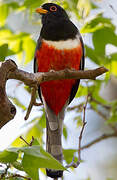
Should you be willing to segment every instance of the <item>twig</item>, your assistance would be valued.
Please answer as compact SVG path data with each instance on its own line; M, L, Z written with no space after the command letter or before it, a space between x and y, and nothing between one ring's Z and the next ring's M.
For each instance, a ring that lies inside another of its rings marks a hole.
M67 111L78 110L78 112L83 110L82 109L83 103L80 104L72 107L69 107L68 106Z
M31 180L31 178L26 177L19 174L15 174L7 177L5 177L5 179L9 179L19 177L27 180Z
M31 97L30 103L28 107L26 115L24 119L27 120L31 111L32 108L36 99L36 88L32 88Z
M77 168L79 164L79 162L77 163L74 162L74 158L75 160L74 155L72 161L72 162L64 167L68 168L73 167L73 168Z
M34 106L42 106L43 104L44 103L40 103L34 102Z
M36 103L36 92L37 88L35 87L32 88L31 96L30 105L29 103L28 109L26 115L24 119L27 120L28 119L33 106L33 105L37 106L41 106L43 104L41 103Z
M92 107L90 109L94 110L94 111L106 121L108 120L108 118L106 114L105 116L102 112L90 105ZM108 105L104 105L98 101L93 98L90 98L92 99L88 101L92 101L100 105L109 111L109 109L110 111L112 107ZM111 125L113 124L107 124L115 131L113 132L117 133L117 129L116 126Z
M89 97L90 97L89 101L92 102L92 101L99 105L100 105L106 109L109 110L111 109L111 106L104 104L99 101L93 97L92 97L91 93L89 93Z
M86 124L85 118L86 114L85 116L86 112L86 109L88 101L88 96L87 94L86 102L83 108L83 123L79 138L78 149L78 160L75 164L74 160L74 156L72 162L70 164L66 165L66 168L68 168L72 167L77 168L79 165L81 161L81 144L83 132Z
M21 136L20 135L20 139L24 141L28 146L32 146L32 145L34 141L34 137L32 135L32 139L30 143L29 143Z
M112 10L113 10L116 15L117 15L117 12L114 7L110 4L111 5L109 5Z
M87 94L86 102L83 108L83 125L80 133L79 140L78 152L78 156L79 160L78 160L80 164L81 160L81 142L84 129L87 122L85 121L86 113L86 109L88 101L88 96Z
M83 150L90 147L95 144L101 141L102 140L109 138L116 137L117 137L117 133L113 133L109 134L103 134L103 135L99 137L87 144L81 147L80 149Z

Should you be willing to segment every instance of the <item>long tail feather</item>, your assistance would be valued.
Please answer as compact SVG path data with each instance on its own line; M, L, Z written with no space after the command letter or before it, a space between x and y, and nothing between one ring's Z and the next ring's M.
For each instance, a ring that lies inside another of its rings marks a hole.
M42 99L43 101L46 114L46 151L48 152L55 158L62 163L63 159L62 146L62 142L61 138L62 134L62 129L63 124L64 116L65 109L68 103L68 102L66 103L59 114L57 115L51 110L45 101L45 100L42 94ZM48 176L53 178L62 177L63 175L63 171L60 170L60 171L50 169L46 169L47 175Z
M58 127L57 129L53 131L54 130L50 130L52 129L50 128L48 119L46 117L46 126L47 130L46 134L47 132L46 139L46 148L47 152L48 152L55 158L62 163L63 158L62 149L61 134L61 130L59 126ZM63 173L63 171L59 171L48 169L46 169L47 176L48 176L52 178L62 177Z

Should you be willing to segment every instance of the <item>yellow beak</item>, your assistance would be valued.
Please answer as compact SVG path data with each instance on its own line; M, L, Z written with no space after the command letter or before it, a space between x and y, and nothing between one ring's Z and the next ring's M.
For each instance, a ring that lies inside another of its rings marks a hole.
M42 14L46 14L48 11L44 9L40 8L38 8L37 7L36 12Z

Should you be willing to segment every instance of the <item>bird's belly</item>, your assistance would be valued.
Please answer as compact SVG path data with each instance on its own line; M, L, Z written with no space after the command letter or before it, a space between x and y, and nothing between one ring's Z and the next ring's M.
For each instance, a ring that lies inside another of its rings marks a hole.
M62 49L56 49L52 46L48 46L47 44L43 42L41 48L37 51L36 56L38 67L38 72L47 72L51 70L53 70L57 71L62 70L66 68L79 70L80 66L80 62L82 55L82 48L80 43L76 48L70 49L66 49L60 50ZM55 80L47 82L41 83L40 85L43 96L46 102L50 108L54 111L56 115L60 112L68 99L69 99L72 87L75 84L76 80L72 79L70 80Z

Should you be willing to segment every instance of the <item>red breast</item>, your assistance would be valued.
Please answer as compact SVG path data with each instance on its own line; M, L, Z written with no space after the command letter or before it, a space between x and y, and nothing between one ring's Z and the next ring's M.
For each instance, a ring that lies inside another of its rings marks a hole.
M82 47L80 42L76 47L75 47L71 49L58 49L51 45L49 45L45 42L43 40L40 48L39 51L36 52L36 56L38 67L38 72L47 72L53 69L53 70L57 71L62 70L66 68L74 69L79 70L80 66L80 62L82 55ZM42 83L40 86L41 86L42 93L43 95L45 100L49 106L55 113L57 115L62 109L66 102L69 98L73 84L76 82L76 81L72 79L70 80L56 80Z

